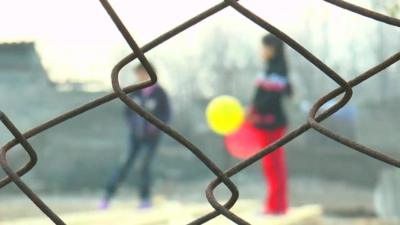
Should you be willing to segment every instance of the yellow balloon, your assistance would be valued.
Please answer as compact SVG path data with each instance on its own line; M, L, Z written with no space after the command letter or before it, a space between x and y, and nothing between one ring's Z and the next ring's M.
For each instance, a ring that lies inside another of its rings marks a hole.
M206 116L209 127L216 133L222 135L227 135L233 133L238 129L239 129L244 120L245 114L244 110L240 102L235 98L231 96L227 96L223 95L225 96L220 96L213 99L208 105L206 111Z

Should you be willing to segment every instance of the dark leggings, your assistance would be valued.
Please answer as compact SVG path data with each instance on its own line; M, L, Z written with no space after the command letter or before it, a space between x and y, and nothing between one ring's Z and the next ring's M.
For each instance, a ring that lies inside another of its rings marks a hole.
M158 142L158 138L154 138L146 140L135 138L131 138L130 143L128 154L124 161L122 165L117 168L112 175L106 187L106 194L105 199L109 200L115 195L117 190L120 185L124 180L126 176L141 152L144 154L139 173L139 196L141 200L150 200L150 195L151 180L151 164L153 160Z

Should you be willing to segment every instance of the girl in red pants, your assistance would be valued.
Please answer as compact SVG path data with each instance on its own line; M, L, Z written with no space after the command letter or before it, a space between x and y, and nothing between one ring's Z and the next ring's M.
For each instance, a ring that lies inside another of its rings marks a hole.
M260 132L264 137L264 141L263 145L266 146L284 136L287 125L287 118L282 103L284 97L293 94L288 79L288 70L285 56L284 45L282 41L276 37L270 34L265 36L262 40L262 59L266 66L265 71L257 78L255 95L253 99L248 118L251 123L260 130ZM263 173L266 179L269 189L264 208L264 213L268 214L277 215L286 213L288 208L287 191L287 172L284 149L281 147L272 153L266 156L262 160Z

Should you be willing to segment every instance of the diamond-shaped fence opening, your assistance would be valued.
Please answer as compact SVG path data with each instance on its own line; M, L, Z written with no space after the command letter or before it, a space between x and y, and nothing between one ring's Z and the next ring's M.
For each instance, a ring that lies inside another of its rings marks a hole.
M400 161L373 149L356 142L330 130L319 123L343 107L351 98L354 93L352 88L366 81L388 67L400 60L400 51L379 64L361 74L349 81L344 80L341 76L297 42L286 34L251 11L240 4L238 0L225 0L163 34L140 48L128 31L108 0L99 0L133 52L115 65L112 71L112 82L113 92L49 120L21 134L4 114L0 114L0 118L15 138L4 145L1 150L0 157L0 164L7 175L0 182L0 189L11 183L15 183L22 192L34 202L37 207L56 224L65 224L62 219L45 204L35 192L22 181L20 177L29 172L35 165L37 159L35 151L29 144L28 140L44 131L117 98L129 107L193 153L216 177L209 185L206 191L207 198L214 211L195 219L191 224L202 224L213 219L221 214L236 224L249 224L241 216L230 211L238 199L239 191L230 178L267 155L301 135L308 130L313 129L326 136L354 150L396 167L400 167ZM196 146L175 130L151 114L147 112L128 97L128 93L150 86L157 82L157 74L152 69L147 60L145 53L155 48L162 43L203 20L229 7L232 8L242 15L244 20L246 18L279 38L310 62L339 86L319 99L314 105L310 111L307 121L296 129L289 132L283 137L253 156L239 163L226 171L222 170ZM136 59L140 61L151 77L150 81L121 88L118 79L120 70ZM341 0L325 0L335 6L396 27L400 27L400 20L386 15L363 8ZM30 156L30 161L17 171L12 170L8 164L6 154L15 146L21 144ZM231 198L225 203L221 203L216 200L213 192L215 188L223 183L231 193ZM327 102L339 95L343 98L330 108L321 113L317 114L320 107Z

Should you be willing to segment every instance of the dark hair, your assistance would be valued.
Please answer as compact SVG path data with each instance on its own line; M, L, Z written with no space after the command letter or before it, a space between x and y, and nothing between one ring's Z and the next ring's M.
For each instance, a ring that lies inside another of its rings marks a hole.
M266 73L269 74L273 73L277 73L284 76L287 76L288 72L287 62L286 61L284 47L284 42L282 41L274 35L272 34L268 34L263 37L262 42L263 46L270 46L274 48L274 55L272 59L268 62L268 65L266 69Z

